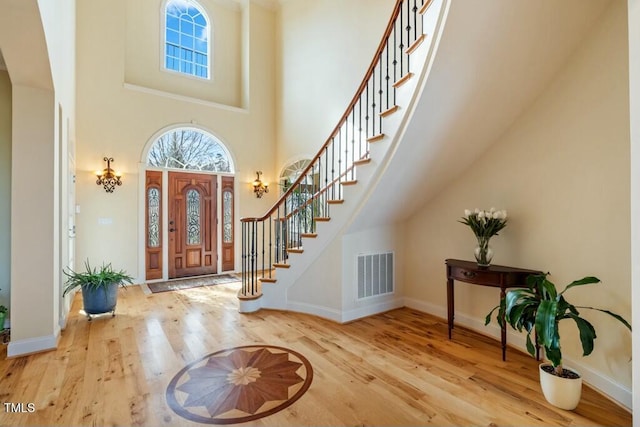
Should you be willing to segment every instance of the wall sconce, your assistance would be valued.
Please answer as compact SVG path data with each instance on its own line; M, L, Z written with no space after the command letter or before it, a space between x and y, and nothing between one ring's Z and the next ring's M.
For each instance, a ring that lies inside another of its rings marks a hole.
M96 184L98 185L102 185L106 192L113 193L116 185L122 185L121 177L121 173L115 172L111 167L111 163L115 160L112 158L104 157L103 161L107 162L107 167L101 171L96 172L97 179Z
M262 171L257 171L256 174L257 174L257 178L252 182L254 193L255 193L257 198L262 198L263 194L269 192L268 185L268 183L265 183L261 181L260 176L262 173Z

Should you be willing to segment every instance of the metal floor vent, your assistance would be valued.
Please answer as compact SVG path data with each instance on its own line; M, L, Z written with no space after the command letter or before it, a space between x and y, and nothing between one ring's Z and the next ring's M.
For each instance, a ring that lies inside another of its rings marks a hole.
M385 252L387 253L365 254L358 255L357 260L358 299L361 299L374 296L393 293L394 289L394 281L393 252Z

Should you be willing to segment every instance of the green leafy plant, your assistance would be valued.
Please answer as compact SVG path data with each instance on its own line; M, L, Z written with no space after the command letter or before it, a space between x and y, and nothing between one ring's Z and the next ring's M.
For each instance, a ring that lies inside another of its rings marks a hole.
M509 291L501 304L491 310L485 320L485 325L490 323L492 314L498 309L498 323L503 327L503 318L515 329L521 332L527 330L526 343L527 351L534 357L536 351L535 346L531 338L531 333L535 332L538 344L544 348L547 357L554 367L554 375L563 376L562 357L559 330L559 321L566 319L570 319L574 321L579 331L584 357L592 353L596 336L595 329L592 324L580 316L579 309L585 309L596 310L607 314L619 321L631 331L631 326L623 317L608 310L591 307L571 305L564 297L565 292L571 288L601 282L598 278L590 276L574 281L568 285L560 292L556 290L556 285L547 279L547 274L529 275L527 281L528 289L517 289Z
M63 272L67 277L63 293L64 296L71 291L79 287L89 290L95 290L108 287L111 284L116 283L125 288L126 283L132 284L133 278L122 270L118 271L113 270L111 264L103 264L99 269L95 267L91 267L88 259L85 263L85 272L76 272L70 269Z
M8 308L6 306L2 305L0 305L0 313L5 313L5 315L8 311ZM0 326L1 328L1 324Z

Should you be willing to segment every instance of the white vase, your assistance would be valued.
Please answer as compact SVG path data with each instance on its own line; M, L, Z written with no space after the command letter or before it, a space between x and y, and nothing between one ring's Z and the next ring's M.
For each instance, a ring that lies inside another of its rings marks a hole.
M552 366L548 363L543 363L539 365L540 378L540 382L543 394L548 402L559 408L567 410L572 410L576 408L581 398L582 384L582 378L577 371L563 367L565 369L573 372L580 377L576 379L558 377L542 370L542 366Z

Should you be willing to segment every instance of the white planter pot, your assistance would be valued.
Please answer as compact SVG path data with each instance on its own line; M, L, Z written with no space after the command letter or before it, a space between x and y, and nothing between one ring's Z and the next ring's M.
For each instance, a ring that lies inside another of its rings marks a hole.
M548 402L559 408L567 410L572 410L576 408L581 398L582 384L582 378L578 372L572 369L564 368L575 373L580 377L576 379L563 378L545 372L542 367L551 365L548 363L539 364L540 382L543 394Z

